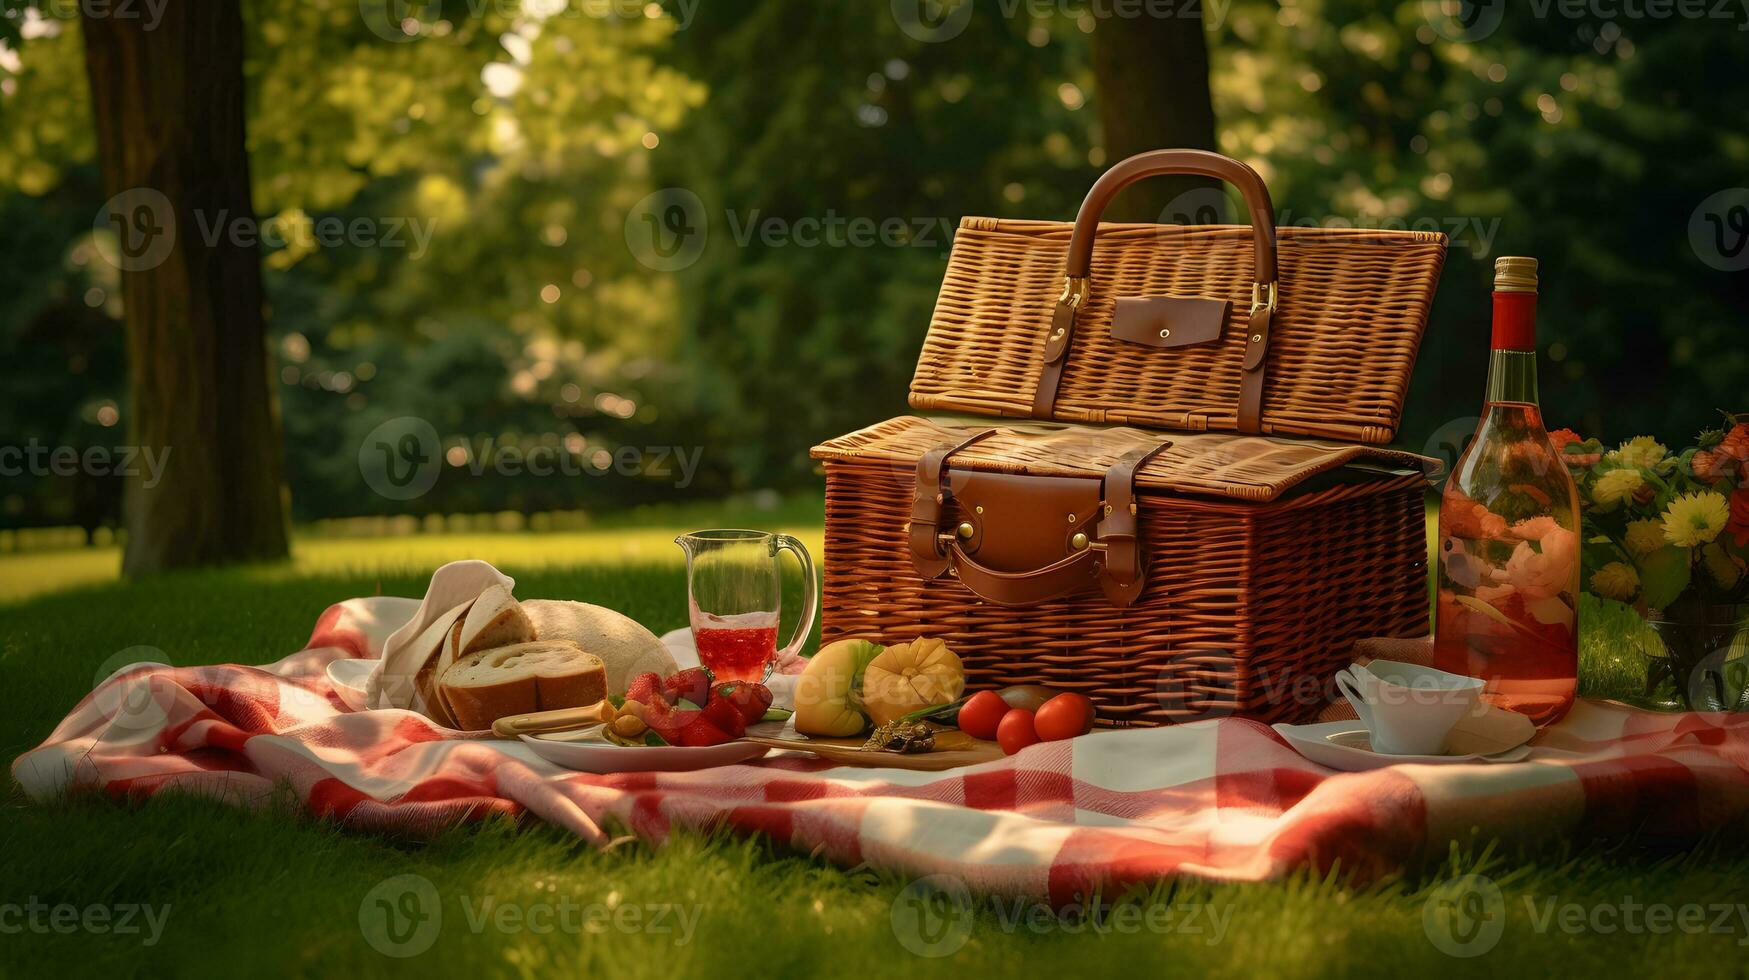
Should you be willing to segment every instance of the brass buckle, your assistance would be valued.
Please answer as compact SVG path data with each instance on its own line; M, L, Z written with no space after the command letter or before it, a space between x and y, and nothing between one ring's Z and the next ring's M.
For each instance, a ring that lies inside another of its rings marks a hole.
M1088 278L1065 277L1063 291L1058 300L1059 304L1066 303L1073 308L1078 308L1085 300L1089 290L1089 282Z
M1252 291L1251 312L1254 316L1258 310L1266 307L1272 314L1276 311L1278 299L1278 283L1273 281L1268 283L1254 283Z

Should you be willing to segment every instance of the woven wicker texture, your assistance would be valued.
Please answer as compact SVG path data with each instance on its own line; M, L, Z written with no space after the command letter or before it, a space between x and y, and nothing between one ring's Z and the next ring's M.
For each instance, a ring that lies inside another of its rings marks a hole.
M1235 430L1255 266L1254 233L1250 226L1176 226L1101 223L1094 248L1090 292L1075 329L1053 415L1067 421L1126 423L1192 431ZM1286 227L1278 230L1279 302L1269 340L1261 431L1372 443L1389 442L1396 428L1445 253L1445 236L1437 233ZM1027 417L1040 375L1045 340L1060 293L1072 223L967 217L960 224L934 314L910 389L910 404L920 409ZM1115 340L1109 330L1117 297L1197 297L1228 300L1233 304L1222 337L1211 344L1164 349Z
M901 416L823 443L811 451L816 459L892 465L904 479L914 479L916 458L933 446L958 442L994 426L1000 432L952 456L952 467L1041 476L1099 476L1126 452L1168 441L1172 444L1136 474L1140 489L1211 495L1241 500L1269 501L1316 475L1350 464L1369 462L1418 469L1433 477L1439 462L1418 455L1357 445L1215 433L1149 432L1127 427L1102 428L1051 423L995 423L979 420L956 422Z
M1154 725L1235 714L1267 720L1306 720L1330 700L1329 677L1349 661L1352 643L1362 636L1418 636L1428 632L1427 557L1424 527L1425 480L1421 475L1343 470L1266 503L1188 498L1146 489L1138 498L1149 580L1140 599L1128 609L1117 608L1096 588L1017 610L984 602L950 576L927 581L917 573L905 530L917 477L894 458L821 447L827 478L823 639L861 636L891 643L923 636L943 637L964 660L973 689L1037 682L1084 693L1096 702L1104 726ZM950 468L980 468L1017 454L981 448L952 457ZM880 425L827 446L865 437Z

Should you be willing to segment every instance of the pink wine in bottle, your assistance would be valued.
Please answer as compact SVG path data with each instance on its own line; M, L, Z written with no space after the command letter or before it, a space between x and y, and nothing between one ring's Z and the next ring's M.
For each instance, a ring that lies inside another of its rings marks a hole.
M1580 591L1579 504L1575 484L1545 428L1539 405L1535 340L1537 261L1531 258L1503 257L1496 261L1492 352L1485 405L1474 439L1458 460L1442 495L1438 538L1439 553L1435 667L1486 680L1485 700L1525 715L1541 728L1558 720L1571 708L1577 687L1577 597Z

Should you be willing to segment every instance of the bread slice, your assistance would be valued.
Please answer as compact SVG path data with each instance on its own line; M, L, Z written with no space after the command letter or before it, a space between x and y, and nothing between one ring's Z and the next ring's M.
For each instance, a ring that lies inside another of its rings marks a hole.
M606 673L602 659L567 641L539 641L473 652L462 657L438 677L438 689L459 729L469 731L489 729L497 719L516 714L589 705L607 697Z
M501 585L493 585L482 591L455 625L439 652L419 675L419 690L424 700L426 713L447 727L460 728L439 681L456 662L468 655L482 651L536 641L535 628L509 589Z

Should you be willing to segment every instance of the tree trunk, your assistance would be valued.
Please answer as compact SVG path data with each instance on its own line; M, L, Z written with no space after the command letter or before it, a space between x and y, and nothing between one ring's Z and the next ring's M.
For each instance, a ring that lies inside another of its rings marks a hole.
M160 22L116 16L86 17L83 29L101 165L109 201L102 218L118 232L130 380L129 430L135 447L164 456L161 475L141 464L128 479L125 511L128 534L122 569L131 576L179 567L282 558L288 553L281 438L268 352L260 261L253 235L239 241L213 230L256 229L245 140L242 20L238 0L164 0Z
M1174 5L1169 14L1158 16L1109 14L1098 18L1092 38L1092 59L1096 99L1108 165L1147 150L1170 148L1217 149L1207 45L1199 5ZM1201 177L1175 176L1139 182L1122 192L1105 213L1106 220L1182 222L1218 198L1204 189L1217 187L1217 182Z

